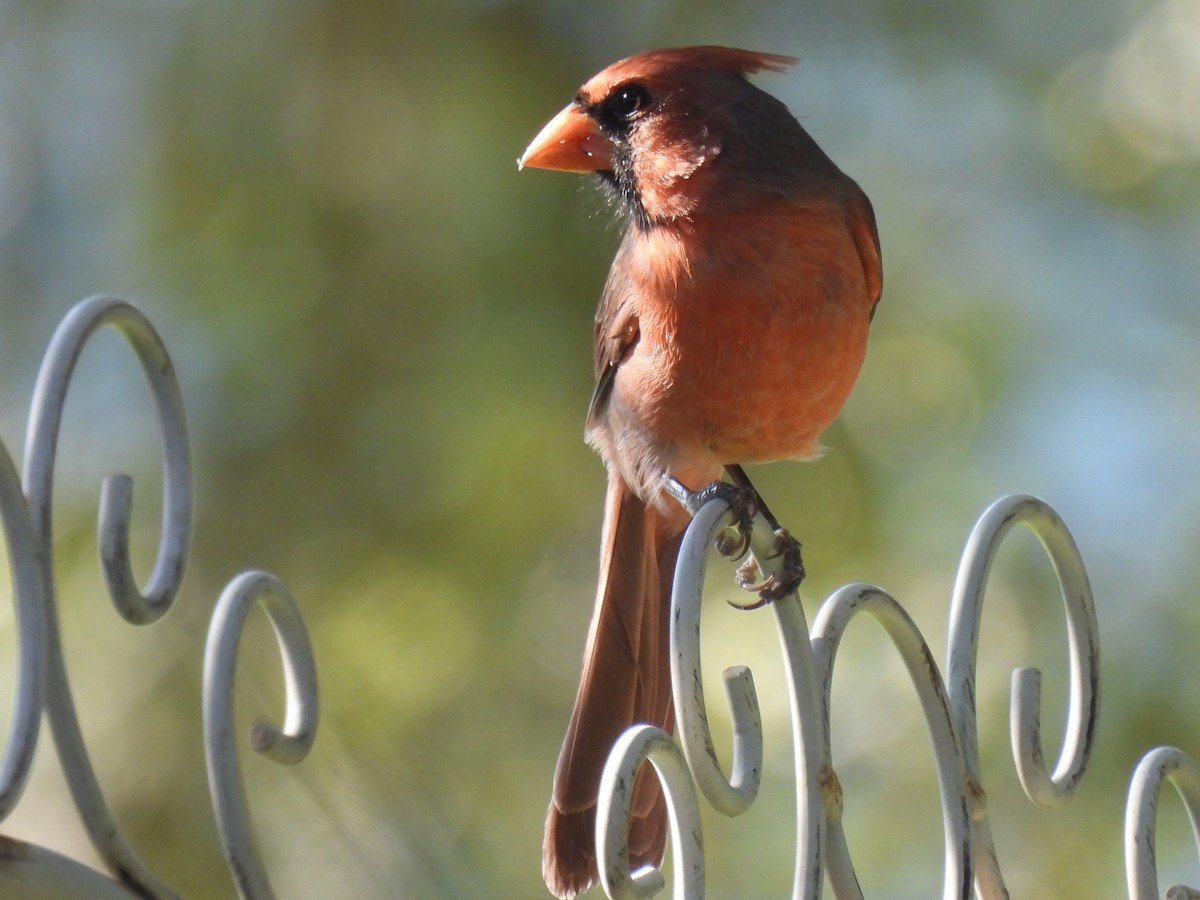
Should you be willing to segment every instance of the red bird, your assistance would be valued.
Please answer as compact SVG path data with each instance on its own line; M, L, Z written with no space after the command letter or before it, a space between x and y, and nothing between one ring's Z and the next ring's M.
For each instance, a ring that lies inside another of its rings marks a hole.
M544 127L519 160L519 166L597 174L626 216L627 228L608 277L595 320L594 353L596 381L585 433L606 464L608 477L598 593L578 693L557 766L544 840L543 870L547 885L557 897L570 898L597 882L594 832L598 787L605 760L620 733L639 721L673 729L667 622L672 576L688 513L661 490L668 476L697 492L737 464L817 456L820 435L842 407L863 362L868 327L881 292L881 253L871 204L857 184L839 170L780 101L747 82L746 75L763 70L783 71L793 58L720 47L651 50L617 62L584 84L571 103ZM655 777L643 770L635 790L630 852L632 865L661 862L665 846L665 804Z

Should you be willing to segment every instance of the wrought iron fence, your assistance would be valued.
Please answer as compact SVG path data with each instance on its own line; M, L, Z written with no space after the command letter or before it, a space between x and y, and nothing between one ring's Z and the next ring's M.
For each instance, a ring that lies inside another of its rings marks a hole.
M1099 704L1099 647L1095 609L1084 565L1066 525L1046 503L1029 496L1010 496L993 503L981 516L966 543L952 595L944 678L922 633L898 601L874 585L850 584L834 592L822 605L810 630L795 593L773 602L788 681L795 749L797 830L793 898L817 898L827 881L838 898L862 897L842 822L843 795L831 754L830 725L831 685L840 640L860 612L875 620L890 637L912 680L932 739L943 814L945 855L943 898L1008 896L991 836L979 761L975 703L976 659L989 570L1005 537L1018 524L1034 531L1056 573L1067 624L1070 683L1064 746L1052 772L1045 761L1041 740L1040 672L1021 668L1013 674L1011 726L1016 772L1030 800L1045 809L1062 805L1078 787L1092 750ZM137 309L120 299L98 296L79 303L57 329L37 377L21 476L0 442L0 513L10 564L18 643L15 702L0 771L0 822L21 800L45 713L79 816L108 871L106 875L45 848L0 836L0 896L175 897L175 892L139 859L111 817L86 750L69 686L58 627L51 512L59 424L76 361L91 335L107 325L124 335L139 360L155 400L162 441L165 486L158 556L147 586L139 589L128 559L132 480L119 474L105 480L100 502L99 543L108 592L119 613L132 624L151 624L173 604L187 563L192 514L192 470L186 419L172 363L155 330ZM671 648L678 740L651 726L635 726L615 746L604 775L597 829L603 886L611 898L650 897L666 887L658 869L630 872L625 844L632 775L648 759L667 789L673 845L674 897L704 896L704 857L698 795L723 815L736 816L754 803L762 773L763 739L752 675L744 666L724 672L733 732L730 773L722 771L708 724L699 647L704 577L716 542L736 519L724 500L715 498L699 511L685 538L674 583ZM232 878L242 897L271 897L271 886L255 848L234 745L232 698L239 639L246 617L257 605L270 617L282 652L288 705L283 727L258 722L251 731L252 748L277 762L292 764L304 759L315 736L317 716L316 667L305 626L286 587L270 574L249 571L234 579L221 595L209 629L204 667L203 720L211 799ZM1128 896L1141 900L1160 897L1155 861L1156 810L1165 782L1176 787L1200 841L1200 767L1180 750L1163 746L1147 753L1133 773L1125 812L1125 848ZM752 531L747 564L769 578L779 565L775 536L760 518ZM1167 897L1200 897L1200 891L1176 885Z
M863 613L881 625L903 661L919 699L934 750L944 826L945 865L942 898L1007 898L1008 894L991 834L986 791L981 775L975 702L976 659L989 570L1011 528L1022 524L1036 534L1054 569L1066 618L1070 680L1064 743L1052 773L1047 766L1041 740L1041 673L1036 668L1018 668L1012 675L1011 736L1016 773L1030 801L1046 810L1062 806L1078 788L1092 752L1099 709L1099 635L1091 588L1077 547L1065 524L1048 503L1018 494L997 500L980 516L965 545L951 597L946 676L942 676L927 641L903 607L885 591L870 584L849 584L833 592L821 606L810 631L796 593L773 602L790 696L796 771L797 842L792 897L819 898L826 878L837 898L863 897L842 823L843 794L831 754L830 713L832 679L839 643L853 619ZM697 792L719 813L736 817L754 802L763 765L762 731L751 673L741 665L724 670L733 734L730 774L722 772L708 725L700 660L700 611L709 546L736 546L739 542L716 540L737 519L724 500L716 499L699 511L685 537L674 582L671 622L671 662L679 745L657 727L636 725L624 735L609 758L602 783L597 833L602 883L611 898L645 898L661 892L665 882L657 868L631 873L625 846L633 774L646 759L654 765L667 793L674 858L674 898L704 897L704 856ZM1165 781L1177 788L1200 842L1200 768L1181 750L1164 746L1146 753L1133 775L1125 809L1125 851L1128 895L1135 900L1159 899L1155 844L1157 805ZM755 522L749 562L769 577L780 563L769 526L759 517ZM1165 893L1169 899L1200 897L1200 892L1178 884Z
M192 466L186 418L173 365L155 329L137 309L121 299L93 296L74 307L55 332L39 371L27 430L23 473L19 478L7 448L0 444L0 507L10 563L18 642L16 693L8 740L0 767L0 821L12 813L26 784L45 712L63 771L81 820L111 878L52 851L9 838L0 839L0 897L175 897L176 893L141 861L115 824L99 786L82 735L69 684L57 616L52 507L55 466L63 409L78 357L91 336L106 325L121 333L136 354L154 397L162 441L165 488L157 559L145 590L139 588L130 566L129 541L133 486L127 475L108 476L102 487L97 535L108 594L120 615L132 624L151 624L170 608L180 588L187 560L192 520ZM312 650L296 606L283 584L264 572L247 572L232 581L221 595L208 632L203 683L203 722L210 791L226 859L240 894L247 897L272 897L271 886L255 849L234 746L232 700L239 637L248 612L258 604L271 619L282 651L288 708L283 728L259 722L250 733L253 748L276 762L295 763L304 758L314 738L317 718L317 685Z

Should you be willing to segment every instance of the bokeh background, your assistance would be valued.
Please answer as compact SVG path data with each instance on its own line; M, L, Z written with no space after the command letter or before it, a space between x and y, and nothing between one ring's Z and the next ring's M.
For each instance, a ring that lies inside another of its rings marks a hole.
M1014 897L1123 896L1121 837L1125 782L1142 751L1166 742L1200 753L1197 584L1200 566L1200 4L1193 0L684 2L188 2L28 0L0 4L0 437L18 457L37 363L57 321L82 296L113 291L140 304L175 356L191 418L199 492L194 561L177 608L149 629L121 624L102 595L93 536L98 479L113 469L135 473L138 565L148 572L157 538L158 448L149 395L119 338L105 333L87 351L67 409L57 492L57 565L68 662L89 745L119 821L145 860L188 898L231 896L208 805L200 742L199 677L207 618L224 583L246 567L269 568L292 586L312 633L322 685L322 720L313 755L295 770L244 760L261 845L280 897L518 898L544 896L539 869L541 823L592 600L603 472L580 438L591 379L590 319L619 232L582 178L515 169L523 145L589 75L617 58L651 46L720 43L799 56L792 72L762 78L875 201L885 260L885 290L865 371L819 462L758 469L759 489L807 547L809 611L844 581L876 581L907 605L944 663L946 604L958 553L976 514L1001 493L1035 492L1054 504L1076 534L1096 591L1103 639L1103 710L1095 762L1078 798L1061 812L1038 812L1020 795L1006 747L1008 670L1028 663L1046 670L1047 740L1054 753L1064 701L1065 639L1052 579L1032 537L1016 534L997 565L983 628L979 693L985 778L1002 862ZM912 688L876 627L856 622L838 663L834 759L846 790L849 837L869 896L923 898L938 894L943 860L932 762ZM747 662L758 676L770 749L762 800L741 820L706 819L711 897L786 896L794 837L785 699L770 615L735 614L714 598L706 651L713 697L722 664ZM2 830L92 861L46 740L27 799ZM239 700L245 718L281 715L279 661L268 626L256 620L244 639ZM1167 802L1162 827L1163 880L1200 881L1183 812ZM12 615L3 613L5 673L11 679Z

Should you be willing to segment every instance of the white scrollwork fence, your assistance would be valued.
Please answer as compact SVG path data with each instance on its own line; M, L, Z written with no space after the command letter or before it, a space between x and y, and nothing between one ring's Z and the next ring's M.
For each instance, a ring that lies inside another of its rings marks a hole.
M181 585L188 554L192 516L192 465L186 418L173 365L155 329L137 309L121 299L93 296L74 307L57 328L40 368L29 418L22 476L18 476L7 448L0 442L0 512L10 564L18 643L15 699L9 734L0 766L0 822L14 810L26 785L45 712L64 775L87 834L110 873L111 878L48 849L0 836L0 897L170 898L177 895L141 861L121 834L107 806L86 750L68 681L58 623L51 510L59 430L68 389L80 353L93 334L107 325L122 334L136 354L155 400L162 443L165 488L157 558L145 590L139 588L131 568L129 548L132 480L117 474L103 480L99 514L98 541L108 595L121 616L132 624L151 624L169 610ZM234 881L242 897L272 897L271 886L255 849L234 746L232 700L237 649L245 617L256 604L268 614L280 644L288 695L283 729L259 722L251 732L251 746L275 762L294 763L304 758L315 736L317 709L315 666L309 639L295 604L282 583L264 572L247 572L232 581L219 598L207 638L203 688L203 717L210 790L222 843Z
M836 590L821 606L810 632L796 592L773 603L788 681L796 762L797 845L792 898L819 898L826 879L838 898L863 897L842 825L843 796L830 753L830 696L837 648L850 622L861 612L875 620L891 639L912 680L932 739L944 824L945 864L942 897L1008 897L992 838L980 768L975 702L975 674L983 603L990 567L1008 531L1019 523L1034 531L1054 568L1066 616L1069 657L1069 697L1063 749L1052 773L1046 765L1041 740L1041 674L1026 667L1013 672L1011 718L1013 754L1020 782L1031 801L1046 810L1063 805L1077 789L1092 751L1099 706L1099 644L1095 609L1085 568L1069 531L1051 506L1032 496L1008 496L993 503L978 520L963 551L951 599L947 675L944 679L925 639L903 607L881 588L853 583ZM751 673L742 665L724 671L734 738L728 777L717 760L707 718L700 661L700 608L710 546L729 547L740 542L717 540L737 520L724 499L713 499L697 514L684 540L675 579L671 625L671 659L679 744L655 726L635 726L625 733L610 756L602 784L597 831L602 884L613 900L654 896L665 886L661 871L651 867L631 873L624 844L633 776L646 759L654 766L667 794L674 854L674 898L704 897L704 860L697 790L717 812L733 817L748 809L755 799L763 763L762 729ZM1126 807L1125 844L1128 895L1135 900L1158 900L1160 894L1155 864L1155 832L1158 798L1165 780L1178 790L1200 843L1200 767L1180 750L1163 746L1146 754L1133 774ZM755 520L748 561L768 577L781 564L770 529L760 515ZM1200 891L1180 885L1167 891L1167 898L1198 898Z
M884 628L910 675L932 738L944 825L944 898L1008 896L992 841L980 769L975 704L975 674L983 602L992 560L1012 527L1023 524L1039 538L1056 573L1067 624L1070 684L1064 745L1052 773L1045 762L1041 740L1040 672L1021 668L1013 674L1011 728L1016 772L1029 799L1045 809L1060 806L1077 790L1092 750L1099 704L1099 634L1087 575L1071 535L1054 510L1034 497L1010 495L985 510L966 543L952 594L945 679L922 633L896 599L871 584L850 584L834 592L822 605L810 631L796 592L772 603L785 661L796 759L797 846L792 898L818 898L827 880L838 898L862 897L841 819L844 800L830 750L831 681L840 641L855 616L863 612ZM162 441L165 488L158 556L146 588L139 589L128 558L132 483L126 475L109 476L102 487L98 542L108 593L119 614L133 624L151 624L170 607L180 587L188 554L192 514L192 469L186 420L173 365L155 330L137 309L118 298L94 297L79 303L61 323L45 355L35 389L20 477L4 444L0 441L0 520L9 557L18 646L12 721L0 765L0 822L9 816L22 797L45 713L67 782L85 829L109 872L108 876L48 849L0 836L0 896L121 898L177 896L141 861L119 832L104 799L84 745L67 677L58 625L51 508L60 422L75 363L91 335L107 325L121 333L134 350L155 398ZM701 599L712 544L729 548L740 542L715 540L737 520L726 501L717 497L700 509L684 539L674 585L670 650L679 742L657 728L635 725L616 744L604 774L597 828L603 886L611 898L651 897L666 886L654 867L631 873L626 850L629 787L638 768L648 759L664 784L670 812L676 899L704 896L704 859L698 794L724 815L737 816L755 801L763 767L763 738L753 678L745 666L724 672L734 733L729 776L719 763L707 718L700 659ZM246 617L257 606L269 616L281 648L287 696L284 726L259 723L250 731L251 746L275 762L293 764L305 758L315 736L317 713L316 669L307 632L286 586L266 572L246 572L230 582L218 601L207 638L203 686L203 719L210 793L232 879L242 897L271 898L272 888L256 851L234 745L232 700L239 640ZM1127 894L1137 900L1161 897L1155 865L1156 813L1164 782L1176 787L1200 843L1200 767L1180 750L1164 746L1148 752L1134 771L1125 808ZM777 539L761 516L755 519L741 581L783 574ZM1165 894L1172 898L1200 897L1196 889L1176 885Z

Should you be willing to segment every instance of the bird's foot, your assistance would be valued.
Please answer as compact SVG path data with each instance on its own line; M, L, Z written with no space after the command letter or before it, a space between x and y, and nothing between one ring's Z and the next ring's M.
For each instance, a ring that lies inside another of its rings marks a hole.
M805 577L800 544L771 514L741 468L736 466L728 468L735 482L717 481L698 491L692 491L674 478L666 478L665 488L693 517L710 499L719 498L726 500L736 518L736 524L720 534L715 541L716 551L727 559L738 560L746 557L735 573L735 583L742 589L758 595L758 599L747 604L728 601L732 607L743 610L758 609L796 591ZM751 554L755 517L770 530L769 544L760 543Z
M735 464L725 468L736 485L753 491L757 500L758 511L769 527L771 536L769 545L756 547L753 554L739 567L735 580L742 589L758 594L758 601L745 605L729 603L739 609L757 609L795 592L805 577L800 544L779 522L756 491L743 467ZM774 570L763 577L763 563L772 563L769 567Z
M737 519L735 526L721 533L716 539L715 548L724 558L736 560L746 554L750 547L750 536L753 529L752 519L760 510L760 502L757 492L749 485L734 484L719 480L712 483L698 491L692 491L676 479L668 477L663 488L682 505L693 517L710 501L717 498L725 500Z
M730 605L743 610L758 609L795 592L806 576L801 553L801 545L785 528L777 527L772 530L773 546L769 554L763 555L763 561L781 559L780 563L773 567L779 570L764 577L757 554L749 557L739 567L735 576L736 585L746 591L757 594L759 599L748 604L742 604L728 601Z

